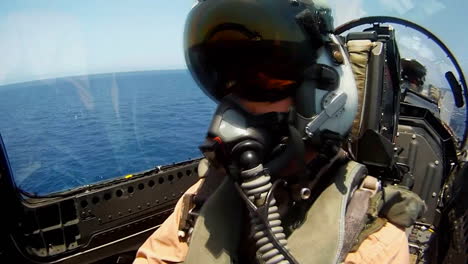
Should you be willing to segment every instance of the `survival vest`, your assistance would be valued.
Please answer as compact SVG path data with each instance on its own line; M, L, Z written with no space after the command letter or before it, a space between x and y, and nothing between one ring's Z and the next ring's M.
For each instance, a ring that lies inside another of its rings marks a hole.
M305 205L304 214L297 214L294 221L285 221L286 229L291 230L288 240L288 247L292 255L301 263L340 263L348 253L356 250L364 239L381 228L387 220L400 227L410 227L422 213L424 209L424 202L414 193L402 187L396 186L386 186L382 188L379 181L375 178L367 175L365 166L353 161L348 161L334 165L327 173L333 174L331 180L311 204ZM245 215L244 205L229 177L225 177L219 186L219 182L223 175L213 169L203 160L200 164L201 175L205 180L197 195L204 196L202 204L199 200L194 199L200 208L195 221L190 216L189 208L194 206L185 206L187 212L182 214L181 227L190 233L188 254L184 263L190 264L195 263L219 264L223 263L239 263L239 244L244 243L242 235L245 225L244 221ZM216 182L216 189L209 181Z

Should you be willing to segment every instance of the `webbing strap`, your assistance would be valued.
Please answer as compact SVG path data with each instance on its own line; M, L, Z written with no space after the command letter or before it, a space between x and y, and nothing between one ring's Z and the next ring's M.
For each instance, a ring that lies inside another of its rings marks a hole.
M366 216L369 208L369 204L370 200L377 192L380 188L379 181L375 178L371 176L366 176L359 188L355 191L348 205L345 218L345 234L343 246L340 256L341 261L345 257L352 247L356 240L359 234L363 229L366 223Z

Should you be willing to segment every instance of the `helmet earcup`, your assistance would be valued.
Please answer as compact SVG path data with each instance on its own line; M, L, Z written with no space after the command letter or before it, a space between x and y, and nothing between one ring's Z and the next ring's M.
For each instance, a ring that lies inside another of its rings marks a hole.
M317 134L325 130L333 132L343 136L347 135L351 127L357 111L357 88L349 59L343 55L343 63L337 64L333 59L329 51L326 47L322 47L318 51L317 65L326 65L321 75L326 76L321 80L316 77L317 73L313 74L314 78L307 78L297 90L296 99L297 113L296 126L298 130L303 132L304 137L310 136L306 132L306 126L316 119L320 116L321 119L319 127L313 127L318 131L309 131L309 134ZM339 103L340 105L330 117L330 109L334 109L331 103ZM330 34L330 39L336 44L340 44L335 36ZM339 45L340 53L346 54L343 48ZM326 111L328 115L320 115ZM306 71L306 75L311 73Z

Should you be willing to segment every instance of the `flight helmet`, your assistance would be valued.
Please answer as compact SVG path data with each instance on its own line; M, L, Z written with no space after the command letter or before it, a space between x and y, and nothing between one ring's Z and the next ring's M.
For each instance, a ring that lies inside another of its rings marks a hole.
M407 59L405 58L401 60L401 67L402 71L401 75L403 80L407 81L414 84L418 86L422 86L424 84L427 71L426 67L416 60L414 59Z
M231 94L247 100L261 102L274 102L290 96L294 97L298 118L297 127L303 136L311 135L323 129L329 129L343 135L348 132L357 110L357 92L349 63L338 39L333 34L333 20L330 9L321 1L301 0L205 0L196 3L188 14L184 34L184 51L188 68L201 89L211 98L218 102L227 95ZM321 117L311 127L310 123L322 113Z

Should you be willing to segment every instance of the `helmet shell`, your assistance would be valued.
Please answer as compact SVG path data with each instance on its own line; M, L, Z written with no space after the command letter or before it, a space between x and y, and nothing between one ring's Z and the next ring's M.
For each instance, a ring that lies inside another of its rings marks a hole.
M341 64L336 64L333 60L330 53L325 47L321 47L318 51L318 56L317 63L330 66L335 70L339 77L337 88L333 90L327 90L321 89L317 86L317 82L306 80L302 84L298 89L300 91L313 91L307 96L303 93L299 93L296 97L296 105L308 103L307 104L315 108L305 115L301 113L297 112L296 126L303 136L306 136L305 128L309 122L313 121L319 115L327 111L326 108L331 99L337 95L344 94L346 99L342 108L332 115L326 117L322 124L317 127L315 131L309 131L317 136L316 140L320 140L320 132L325 131L330 131L339 134L344 137L347 136L357 113L358 99L358 93L350 60L340 42L336 36L330 34L330 39L339 49L340 53L345 55ZM307 102L299 102L304 99Z
M401 65L402 71L401 73L402 79L408 81L417 85L422 85L424 84L427 71L426 67L423 65L418 61L414 59L407 59L405 58L401 60Z
M254 101L274 101L282 99L293 94L295 88L302 83L304 70L315 62L316 56L316 51L322 44L319 39L312 39L295 17L306 8L314 8L311 4L286 0L205 0L195 5L190 12L186 21L184 36L184 48L187 65L192 75L200 87L208 96L217 101L229 94L234 94L242 98Z

